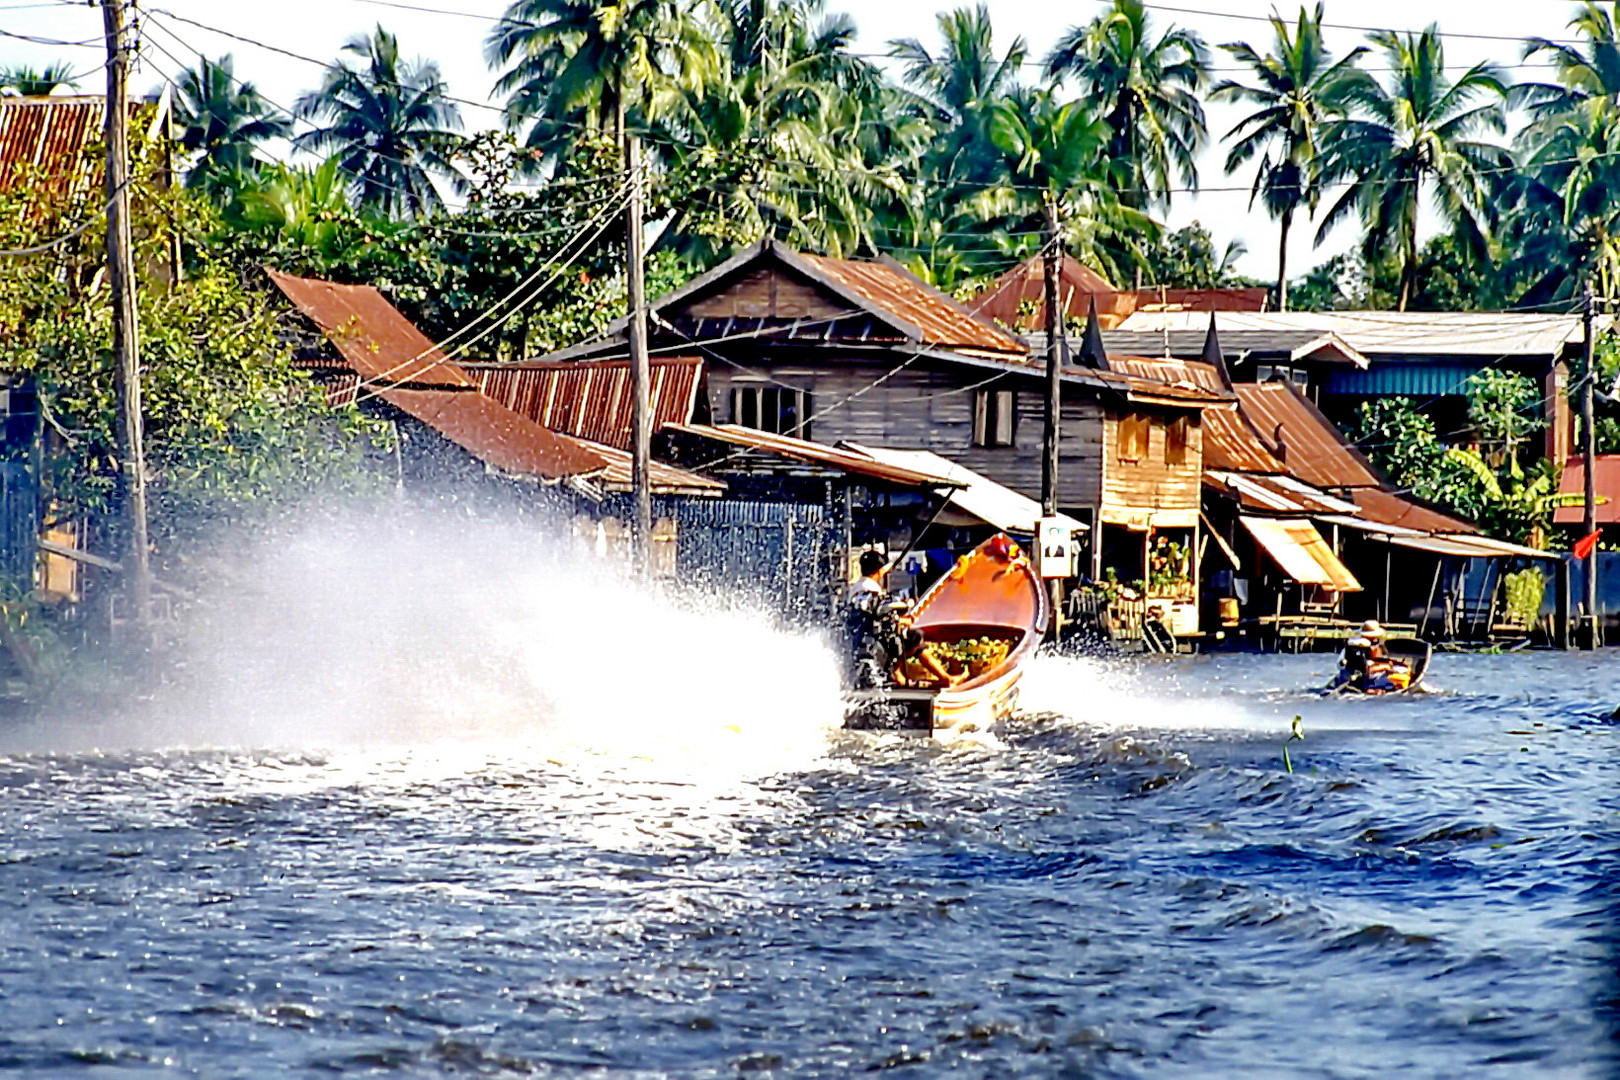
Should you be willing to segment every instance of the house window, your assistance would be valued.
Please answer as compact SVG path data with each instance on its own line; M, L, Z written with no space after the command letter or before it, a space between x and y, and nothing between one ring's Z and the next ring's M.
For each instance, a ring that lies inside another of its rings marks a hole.
M1131 413L1121 417L1118 423L1118 454L1121 461L1134 462L1144 459L1148 453L1151 419L1145 414Z
M1185 465L1187 458L1187 451L1190 429L1190 417L1183 415L1169 422L1166 426L1164 460L1167 465Z
M1014 445L1015 395L1014 390L979 390L974 393L972 444L978 447L1001 447Z
M763 431L809 439L814 396L808 391L776 386L742 386L731 389L731 422L737 425Z

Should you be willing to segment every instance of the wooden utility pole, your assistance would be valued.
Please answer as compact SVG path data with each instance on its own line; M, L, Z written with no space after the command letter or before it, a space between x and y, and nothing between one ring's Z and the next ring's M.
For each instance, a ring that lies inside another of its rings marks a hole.
M1047 378L1043 441L1042 514L1049 517L1057 513L1057 490L1060 460L1061 394L1061 369L1067 357L1064 313L1059 306L1059 282L1062 252L1057 201L1049 196L1046 202L1046 240L1043 263L1045 306L1045 329L1047 336ZM1051 629L1054 635L1061 629L1062 579L1050 577L1047 581L1051 604ZM1036 542L1042 539L1037 530Z
M1596 466L1594 418L1594 386L1596 377L1594 319L1594 299L1592 283L1588 280L1584 288L1583 319L1583 346L1584 358L1581 399L1584 488L1583 536L1590 536L1596 529L1596 502L1595 479ZM1598 552L1594 549L1585 560L1583 625L1582 645L1593 650L1601 645L1601 631L1597 605Z
M151 610L151 582L136 294L129 210L130 167L127 132L129 116L127 93L128 64L133 51L125 42L126 0L102 0L107 57L107 95L105 117L107 216L107 264L113 314L114 375L117 401L117 445L122 554L132 618L138 629L145 630Z
M650 567L650 549L652 525L649 475L651 424L649 397L650 377L647 338L647 316L645 299L643 229L643 204L639 137L626 130L623 143L629 190L626 218L626 273L627 277L629 362L632 387L632 484L634 505L632 528L633 560L638 574L645 575Z
M1057 489L1059 466L1059 432L1061 416L1060 366L1061 362L1060 342L1064 328L1064 320L1059 309L1060 250L1058 236L1058 213L1055 200L1048 198L1045 208L1046 241L1043 256L1043 269L1045 308L1045 331L1047 339L1046 393L1044 418L1042 487L1042 512L1049 517L1057 512Z

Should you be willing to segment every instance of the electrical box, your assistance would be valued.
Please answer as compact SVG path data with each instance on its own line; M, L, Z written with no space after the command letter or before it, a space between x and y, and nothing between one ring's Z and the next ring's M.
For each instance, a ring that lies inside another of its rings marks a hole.
M1065 578L1074 576L1076 549L1071 524L1063 519L1054 517L1044 517L1037 520L1035 531L1035 563L1039 575L1044 578Z

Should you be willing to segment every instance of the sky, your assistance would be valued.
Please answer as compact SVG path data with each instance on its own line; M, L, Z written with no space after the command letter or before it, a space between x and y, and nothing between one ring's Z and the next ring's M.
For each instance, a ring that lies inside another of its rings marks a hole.
M142 0L150 60L133 84L144 91L194 61L198 49L210 56L233 52L237 77L254 82L267 98L284 106L320 81L317 65L180 21L184 19L321 61L336 58L344 41L381 23L400 39L402 54L435 59L455 96L498 106L491 94L494 76L483 61L482 42L505 0ZM1416 31L1435 21L1446 34L1446 63L1457 72L1488 59L1508 67L1513 80L1551 79L1546 66L1521 66L1521 39L1531 36L1561 39L1577 4L1557 0L1326 0L1326 22L1345 27L1328 31L1328 44L1336 57L1365 42L1365 27ZM86 74L80 89L91 94L104 91L101 12L81 0L0 0L0 66L66 61ZM1167 221L1176 228L1197 219L1210 229L1219 248L1236 239L1248 248L1238 270L1262 280L1276 276L1277 228L1262 212L1248 205L1253 173L1224 174L1225 147L1214 138L1199 160L1200 193L1175 195ZM1244 77L1219 44L1245 40L1264 53L1272 40L1265 18L1274 8L1261 0L1170 0L1149 4L1156 27L1183 26L1198 32L1211 47L1218 77ZM880 57L892 39L912 37L937 50L936 14L955 6L931 0L894 0L862 5L826 0L828 10L852 13L860 33L855 51ZM1063 4L1005 3L990 5L1000 53L1018 36L1039 59L1068 27L1089 21L1104 5L1102 0L1068 0ZM1315 226L1295 229L1288 254L1290 278L1355 243L1354 222L1342 225L1319 247L1313 246ZM1212 135L1223 135L1245 114L1241 106L1206 105ZM499 125L496 109L462 106L467 130ZM85 43L80 46L32 44L10 33ZM1277 6L1288 18L1298 11L1297 2ZM1369 55L1362 66L1376 70L1379 60ZM442 9L437 12L407 10L403 5ZM1432 216L1425 217L1429 232L1439 228Z

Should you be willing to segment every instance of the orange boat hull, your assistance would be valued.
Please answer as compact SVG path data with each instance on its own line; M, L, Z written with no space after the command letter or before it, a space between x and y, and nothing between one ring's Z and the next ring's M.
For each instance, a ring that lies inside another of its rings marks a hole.
M923 596L905 621L926 640L953 641L985 634L1010 641L1009 653L1001 663L957 685L939 690L933 702L932 728L965 730L986 727L1010 715L1016 705L1023 665L1040 644L1051 619L1045 584L1023 552L1005 534L994 537L958 560L958 564Z

